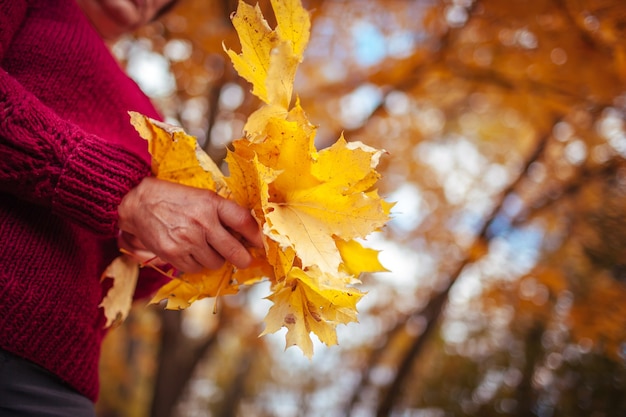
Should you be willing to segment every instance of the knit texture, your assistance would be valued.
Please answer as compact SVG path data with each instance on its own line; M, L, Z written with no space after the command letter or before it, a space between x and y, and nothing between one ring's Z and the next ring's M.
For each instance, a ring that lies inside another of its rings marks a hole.
M100 304L104 290L99 278L105 268L119 253L116 245L117 225L117 208L124 195L150 172L147 145L130 124L128 111L133 110L158 119L157 111L135 83L126 76L74 0L0 0L0 347L45 367L95 402L98 395L98 363L105 322ZM164 282L147 270L141 278L137 292L146 295Z

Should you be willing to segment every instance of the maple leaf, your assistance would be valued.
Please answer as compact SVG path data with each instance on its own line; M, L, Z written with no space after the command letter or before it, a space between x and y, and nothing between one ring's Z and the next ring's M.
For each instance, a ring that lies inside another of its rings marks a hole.
M291 98L297 66L302 61L302 56L308 42L310 29L310 17L307 11L303 9L299 0L272 0L271 2L278 25L276 30L272 30L264 18L258 5L252 6L240 0L236 12L232 18L232 22L237 31L242 49L240 54L225 48L235 68L240 75L252 84L254 94L266 103L279 105L286 109Z
M345 240L366 236L386 223L389 213L376 194L360 192L357 187L367 173L358 169L359 157L365 157L354 152L350 153L354 158L345 160L343 164L332 164L337 160L335 152L345 146L345 141L340 140L332 147L320 152L317 159L311 163L311 171L314 177L319 183L308 187L300 184L275 192L275 199L268 202L265 208L265 216L273 232L272 236L284 246L292 246L301 258L304 267L318 266L325 272L331 273L337 270L341 262L341 257L336 247L334 237L339 237ZM327 173L325 178L318 174L323 172ZM323 164L324 170L316 169Z
M101 276L101 280L108 278L113 279L113 284L99 306L103 308L107 321L105 325L107 327L120 324L128 315L132 305L133 296L138 278L140 265L128 255L124 254L115 259L106 269Z
M264 18L258 5L252 6L240 1L236 13L232 16L232 21L237 30L243 53L238 54L228 48L226 51L239 75L251 83L253 87L253 93L263 101L269 102L268 98L267 87L265 83L269 68L269 57L272 50L279 42L278 36L269 26Z
M172 279L158 290L157 294L152 298L151 303L157 303L163 300L167 300L165 309L183 309L188 307L195 301L205 298L238 293L239 288L236 281L232 278L236 268L230 262L225 262L221 268L213 270L205 269L197 273L186 273Z
M313 345L309 335L312 331L321 342L329 346L337 344L337 338L335 328L338 323L357 322L356 304L363 295L358 290L337 285L337 279L326 275L315 269L306 272L298 268L293 268L290 272L288 277L275 288L273 293L268 297L274 304L270 309L266 318L266 327L262 335L273 333L283 327L288 329L286 337L286 347L298 345L307 357L312 357L313 351ZM333 281L333 285L324 285L323 280Z
M370 248L365 248L362 244L355 240L344 241L344 240L335 238L335 242L343 261L343 269L347 274L358 277L360 275L364 272L385 272L389 271L378 261L378 251Z
M311 24L309 12L304 9L299 0L272 0L271 2L274 13L276 17L277 25L276 31L280 39L288 41L292 48L293 54L297 58L298 62L302 61L303 55L309 40Z
M152 172L157 178L199 188L212 190L219 193L225 186L223 174L213 161L199 146L195 137L189 135L181 128L152 119L137 112L129 111L131 122L142 138L148 141L148 147L151 157Z
M333 146L318 153L313 145L314 131L311 127L302 129L302 123L273 117L268 120L264 129L266 136L263 141L252 142L241 140L234 142L234 151L229 153L226 158L232 177L226 180L232 190L242 183L248 183L245 194L238 199L238 203L254 208L257 217L265 220L266 234L284 247L292 247L299 255L305 267L317 265L327 272L336 271L342 261L332 236L337 236L347 240L357 237L365 237L374 229L382 227L388 219L390 207L374 193L362 193L373 185L380 176L375 170L382 152L358 142L348 143L341 137ZM298 104L293 114L302 114Z

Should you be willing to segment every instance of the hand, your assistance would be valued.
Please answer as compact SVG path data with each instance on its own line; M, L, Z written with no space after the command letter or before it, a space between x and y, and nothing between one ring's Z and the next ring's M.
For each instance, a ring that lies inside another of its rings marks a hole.
M162 267L167 264L153 253L149 251L137 237L130 234L130 233L122 231L118 238L118 247L133 256L133 258L143 265L153 265L158 267Z
M204 190L146 176L142 182L125 196L118 209L120 230L135 236L146 249L181 271L191 273L198 272L204 268L217 269L227 260L240 268L246 268L252 260L244 242L262 248L262 239L259 227L251 212L232 201L222 198L212 191Z

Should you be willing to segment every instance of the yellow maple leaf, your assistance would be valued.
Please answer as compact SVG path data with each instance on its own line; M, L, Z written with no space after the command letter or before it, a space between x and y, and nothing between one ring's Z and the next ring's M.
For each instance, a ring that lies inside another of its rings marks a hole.
M113 284L99 306L103 308L107 321L105 325L107 327L121 323L128 315L132 305L133 297L139 274L139 265L136 260L127 255L123 254L115 259L106 269L102 275L101 280L108 278L113 279Z
M277 286L272 294L268 297L274 304L270 309L265 320L267 326L261 335L277 332L282 327L287 327L286 342L286 348L297 345L308 358L312 357L313 347L309 333L313 332L321 342L329 346L337 344L336 325L342 323L357 322L356 305L363 294L354 288L346 288L336 285L324 285L323 281L329 279L337 281L315 269L306 272L298 268L293 268L287 278Z
M195 301L205 298L238 293L239 288L237 282L232 279L235 272L235 268L230 262L225 262L221 268L213 270L205 269L198 273L186 273L174 278L169 282L160 288L150 303L157 303L167 299L166 309L183 309L188 307Z
M388 219L388 212L377 196L370 193L345 193L339 182L329 181L309 188L286 190L283 195L278 194L276 202L269 201L264 209L266 219L275 233L271 237L283 245L293 247L302 261L304 267L317 265L325 272L331 273L338 269L341 259L333 237L337 236L347 240L365 236L384 225ZM350 166L347 165L336 175L341 176L345 172L349 178Z
M271 4L277 21L277 30L272 30L263 16L258 4L254 7L240 0L232 21L237 31L241 45L242 51L239 55L231 49L225 49L238 73L252 84L254 94L266 103L281 108L287 108L291 99L295 76L298 64L302 61L302 57L309 39L310 27L310 15L302 6L299 0L272 0Z
M157 178L199 188L212 190L218 192L225 187L223 175L219 168L212 160L199 146L195 137L188 135L182 128L158 121L136 112L129 112L131 122L142 138L148 141L151 158L152 172Z
M280 39L289 42L293 52L298 61L301 62L310 36L310 29L311 25L309 12L303 8L299 0L272 0L271 3L276 17L277 25L276 31Z
M262 131L266 134L264 141L250 142L239 140L234 143L234 151L228 154L226 161L235 168L232 179L226 180L233 191L242 183L248 183L245 195L254 199L257 205L253 206L258 218L264 218L268 236L285 247L292 247L298 253L304 267L316 265L326 272L336 271L342 261L333 237L338 236L346 240L365 236L385 224L389 216L389 209L375 193L365 193L380 176L375 170L382 152L358 142L348 143L341 137L333 146L320 152L316 152L313 141L315 131L306 123L302 123L302 112L297 104L294 114L298 114L299 122L271 117ZM237 201L244 205L244 197ZM253 190L249 189L252 183L256 184ZM263 212L259 214L259 201Z
M267 103L269 103L266 83L265 82L269 68L269 57L272 50L280 41L278 35L269 26L264 18L258 5L252 6L240 0L237 11L232 18L232 23L237 29L242 50L241 54L225 48L233 64L239 75L251 83L253 87L252 93Z
M346 240L336 238L335 241L337 247L340 253L343 263L343 267L347 274L357 277L364 272L387 272L388 270L382 265L378 259L378 255L379 251L369 248L365 248L362 244L355 240L344 241Z

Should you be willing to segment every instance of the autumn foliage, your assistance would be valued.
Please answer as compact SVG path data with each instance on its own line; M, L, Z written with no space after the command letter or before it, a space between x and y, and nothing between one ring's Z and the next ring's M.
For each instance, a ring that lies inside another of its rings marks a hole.
M168 119L179 121L218 164L239 176L235 154L260 155L258 169L243 162L241 172L261 172L261 168L290 162L273 159L282 152L316 155L362 155L355 169L363 175L377 160L374 188L394 205L391 222L366 240L367 256L361 239L332 239L340 255L330 265L363 281L354 288L366 294L359 303L359 323L336 327L339 345L316 351L311 360L284 350L280 334L259 337L259 288L269 288L269 281L241 287L236 295L220 298L220 314L213 316L202 301L180 312L140 308L112 337L117 337L135 321L146 320L143 337L129 332L124 344L146 344L163 354L133 352L128 359L158 357L158 372L150 375L158 382L152 416L187 415L209 411L215 415L387 416L394 415L549 417L622 416L626 411L626 309L623 302L626 296L626 3L618 0L489 0L379 1L302 0L311 20L311 32L293 83L274 93L252 82L257 69L235 70L232 59L253 45L240 42L230 17L237 3L185 0L171 14L124 45L130 51L149 42L151 53L166 57L177 82L167 95L155 97ZM334 183L306 162L302 186L273 200L290 176L269 181L267 201L253 209L267 226L266 242L281 248L294 247L284 201L298 201L315 181ZM289 296L305 311L302 293L314 301L319 294L309 291L305 252L295 262L296 292L272 270L274 327L292 321ZM253 138L241 138L241 131L256 125L280 133L288 120L294 134L305 119L312 122L316 149L291 148L272 153ZM269 43L277 42L279 22L269 0L259 0L259 8L268 23L261 32ZM236 18L256 19L255 1L248 1L247 12ZM201 338L187 331L190 320L206 331ZM118 393L118 385L108 382L107 399ZM379 268L376 254L389 272L361 273ZM253 60L270 83L277 78ZM172 403L179 404L171 414L158 414ZM263 114L282 115L269 125ZM175 394L182 381L190 381L182 393ZM192 358L201 358L192 377ZM132 53L121 57L133 65ZM365 256L344 256L350 250ZM104 363L118 363L112 355Z

